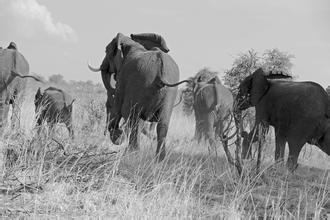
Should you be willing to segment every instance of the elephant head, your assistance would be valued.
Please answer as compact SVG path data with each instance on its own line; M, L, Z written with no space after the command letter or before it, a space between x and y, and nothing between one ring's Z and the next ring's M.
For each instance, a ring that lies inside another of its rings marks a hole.
M102 80L105 87L107 91L107 100L106 104L107 114L107 125L110 132L110 137L113 143L118 143L118 139L122 132L119 128L118 124L120 120L117 120L118 116L117 111L114 104L115 102L115 94L116 90L115 87L117 75L120 71L123 64L124 58L124 50L123 52L124 45L126 46L131 45L134 41L120 33L118 33L114 39L106 46L106 53L102 63L99 68L94 68L88 65L89 69L95 72L101 71Z
M263 70L262 68L258 68L254 73L247 77L241 82L239 86L239 90L236 98L236 102L235 106L240 110L245 110L250 107L256 106L265 94L269 88L270 83L267 79L281 79L292 78L291 76L283 75L282 73L278 74L272 74L266 75Z

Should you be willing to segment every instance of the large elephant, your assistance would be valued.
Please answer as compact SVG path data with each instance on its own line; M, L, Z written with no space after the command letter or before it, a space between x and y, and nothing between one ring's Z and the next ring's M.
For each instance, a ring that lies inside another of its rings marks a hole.
M12 105L12 111L11 122L12 128L19 126L20 113L20 109L24 99L24 92L26 85L26 81L22 78L32 78L38 81L41 80L33 76L28 76L29 70L29 65L27 61L23 55L18 51L15 43L11 42L9 46L5 49L0 49L0 135L6 125L7 121L10 104Z
M34 99L35 107L35 111L37 118L37 125L40 126L43 122L47 122L52 131L53 126L57 123L64 123L68 129L70 137L73 138L74 136L74 132L72 126L72 110L74 99L67 93L60 89L53 87L46 88L42 94L40 87L35 96L35 101Z
M289 157L287 163L289 170L293 171L297 166L297 160L300 152L303 146L306 142L316 145L323 151L329 155L330 153L330 123L328 110L329 108L327 92L319 84L312 82L298 82L278 80L268 80L278 78L289 78L281 74L271 74L266 76L263 70L259 68L254 73L243 80L240 85L236 105L240 110L244 110L250 107L255 107L256 112L255 119L255 125L263 124L266 127L270 125L274 127L275 131L275 140L276 144L275 153L275 160L283 159L284 155L286 141L289 146Z
M214 144L215 134L222 138L224 134L224 126L226 121L228 122L233 109L233 96L231 92L226 87L222 85L218 77L214 77L208 81L203 81L198 78L193 80L193 94L194 100L193 107L195 115L195 120L196 124L195 129L195 137L199 142L202 138L206 138L212 146Z
M116 37L106 46L106 54L100 68L88 67L93 71L101 71L103 82L107 90L108 99L106 104L107 108L109 125L110 139L115 144L120 144L123 140L122 135L123 131L119 127L119 123L122 118L130 123L131 131L129 139L129 143L130 149L139 149L140 119L151 122L157 122L157 147L156 154L161 161L165 156L165 138L167 134L168 128L173 107L177 92L177 85L185 81L179 82L179 68L171 56L162 51L169 51L163 39L160 44L153 38L162 39L155 34L143 34L143 41L138 42L118 32ZM113 74L116 81L116 88L111 87L111 77ZM151 48L147 47L148 40L148 35L154 46Z

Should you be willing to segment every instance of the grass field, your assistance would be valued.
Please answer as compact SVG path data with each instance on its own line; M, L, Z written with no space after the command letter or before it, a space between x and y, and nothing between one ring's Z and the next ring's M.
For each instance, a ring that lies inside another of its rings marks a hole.
M218 158L214 154L209 155L207 147L192 140L194 132L194 119L182 116L179 106L173 114L167 140L167 156L163 162L157 163L154 159L156 147L155 140L142 136L142 146L139 151L127 154L123 154L128 142L118 147L111 143L108 136L103 135L105 120L105 110L104 106L106 95L104 88L63 86L75 99L74 114L75 139L71 140L64 125L58 125L56 133L50 138L46 134L38 136L34 127L35 121L33 100L37 85L29 85L26 99L22 107L21 131L7 131L0 141L1 148L0 161L0 217L19 218L19 217L40 219L51 218L149 219L327 219L327 212L330 212L329 177L330 161L328 156L313 146L305 146L299 157L300 166L294 174L289 174L283 164L273 164L274 139L268 136L262 159L262 174L255 175L255 161L245 161L244 178L239 178L234 168L228 165L220 144Z

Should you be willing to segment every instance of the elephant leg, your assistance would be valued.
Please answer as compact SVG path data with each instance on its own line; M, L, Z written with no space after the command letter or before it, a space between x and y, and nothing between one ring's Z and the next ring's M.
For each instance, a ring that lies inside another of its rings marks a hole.
M148 124L144 123L142 125L142 129L141 127L142 134L143 134L149 138L152 139L154 139L155 135L154 137L155 126L156 128L156 124L157 123L153 122Z
M55 131L54 132L55 124L52 122L48 122L49 125L48 134L49 137L53 136Z
M157 156L159 161L161 161L165 158L166 154L165 139L167 135L168 129L169 124L168 121L159 121L157 125L157 143L156 156Z
M196 121L196 124L194 137L198 142L199 144L202 140L203 136L201 128L201 123L200 121Z
M219 120L215 128L215 133L218 137L219 136L220 139L226 138L226 135L224 133L224 124L222 120Z
M36 121L37 129L37 133L39 136L42 128L42 124L43 120L41 116L38 116Z
M106 105L106 123L104 131L104 135L105 137L108 131L109 127L110 120L109 122L110 118L110 102L111 101L107 100Z
M129 122L129 127L131 131L130 130L129 139L129 147L130 151L134 151L139 149L140 145L140 129L143 122L136 117L137 116L131 116Z
M149 138L151 138L150 132L150 128L149 125L145 124L147 123L142 123L141 126L141 133L148 137Z
M252 158L252 155L253 143L257 142L258 140L259 131L260 125L256 126L253 127L253 128L248 134L246 138L246 139L243 140L243 149L245 148L246 153L246 157L243 159L248 159Z
M21 125L19 125L20 121L20 116L19 118L20 113L19 108L17 104L17 102L16 104L14 100L12 103L12 108L11 123L11 129L13 129L13 130Z
M206 137L209 142L210 147L215 149L214 150L217 157L217 152L215 139L215 135L214 126L215 118L213 114L211 113L207 115L205 122L205 131Z
M279 131L275 130L275 140L276 144L275 149L275 161L278 162L279 160L283 160L284 158L285 148L286 140L285 138Z
M287 162L287 166L289 170L289 171L293 172L298 166L298 163L297 163L300 152L304 144L303 141L299 140L291 140L293 141L289 141L289 154Z
M66 120L65 123L66 126L68 130L70 138L73 140L74 138L74 132L72 124L72 119L68 119L70 120Z
M157 123L155 122L153 122L150 124L149 133L150 138L154 140L155 138L155 131Z
M243 139L242 144L242 150L241 155L242 159L250 159L252 155L252 145L251 134L250 136L251 132L253 135L254 130L253 130L251 131L250 132L250 133L245 132L247 131L243 131L241 135L242 135Z
M8 119L9 105L8 105L4 103L0 103L0 134L2 134L5 127L6 127Z
M18 128L20 127L21 111L22 104L24 100L24 97L21 92L20 95L16 89L15 88L12 99L11 98L10 102L12 105L12 109L11 124L11 128L14 129Z
M320 149L328 155L330 155L330 121L329 121L326 128L325 127L325 132L323 136L318 140L317 145Z
M202 127L204 126L203 119L201 115L201 112L197 112L199 111L195 109L195 130L194 139L195 139L199 142L201 142L202 141L203 133Z

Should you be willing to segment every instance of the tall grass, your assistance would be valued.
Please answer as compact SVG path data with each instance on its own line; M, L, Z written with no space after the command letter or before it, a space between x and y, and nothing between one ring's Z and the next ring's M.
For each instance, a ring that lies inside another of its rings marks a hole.
M199 144L192 140L194 133L194 119L183 117L177 108L173 114L167 140L167 156L161 164L155 161L156 142L142 135L141 150L126 154L127 141L121 146L112 145L108 136L103 135L105 119L104 94L95 93L87 96L71 90L73 96L79 97L74 105L74 124L76 136L74 140L70 140L65 126L58 125L54 135L38 134L34 128L35 122L33 100L34 92L30 91L22 108L21 125L23 132L8 129L1 139L1 146L0 213L0 217L53 218L72 218L166 219L322 219L330 208L329 195L329 158L314 147L306 146L299 158L300 166L294 174L289 174L283 164L273 165L273 151L274 141L270 138L266 145L263 159L262 174L256 175L254 171L255 161L245 161L244 178L240 178L233 168L229 166L219 143L218 159L215 154L209 155L206 144Z

